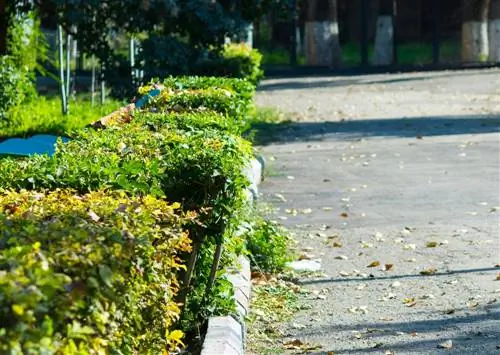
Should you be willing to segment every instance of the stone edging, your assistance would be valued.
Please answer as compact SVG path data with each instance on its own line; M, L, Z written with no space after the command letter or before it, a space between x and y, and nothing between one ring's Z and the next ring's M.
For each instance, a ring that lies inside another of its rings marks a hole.
M229 269L226 275L227 279L232 283L234 291L234 297L236 304L236 314L231 316L221 316L209 318L207 331L200 355L244 355L246 327L245 326L245 318L249 311L251 285L250 264L249 259L241 255L238 259L238 265ZM258 157L251 161L249 165L244 170L244 174L250 182L247 192L247 197L250 202L254 202L258 196L258 186L262 180L264 165L264 161L262 157Z

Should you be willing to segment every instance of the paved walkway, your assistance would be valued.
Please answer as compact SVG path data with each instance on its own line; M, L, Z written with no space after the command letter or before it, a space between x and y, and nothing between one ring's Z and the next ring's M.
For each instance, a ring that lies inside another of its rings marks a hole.
M261 187L264 201L273 203L278 209L275 218L295 232L303 258L321 258L324 275L303 278L300 282L312 292L307 302L311 309L302 311L289 323L283 325L284 340L296 338L305 343L322 346L313 354L440 354L500 354L500 281L496 281L500 257L500 70L437 73L267 80L262 83L257 99L259 105L277 107L290 113L294 123L265 127L267 140L261 150L268 160L270 175ZM439 349L440 344L451 349Z

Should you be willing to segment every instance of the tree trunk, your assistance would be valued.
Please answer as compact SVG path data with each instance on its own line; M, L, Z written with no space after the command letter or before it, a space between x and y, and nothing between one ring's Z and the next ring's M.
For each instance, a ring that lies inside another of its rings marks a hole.
M4 0L0 0L0 56L5 55L7 52L7 38L8 18L8 14L6 6L8 1Z
M491 0L490 14L489 19L489 55L489 61L498 63L500 60L500 0Z
M377 66L387 66L393 64L394 40L394 0L380 0L379 13L377 20L377 23L375 39L375 46L373 64Z
M307 17L305 24L305 39L306 61L307 65L318 66L339 67L341 63L341 50L339 38L339 29L337 17L337 0L309 0L308 5Z
M482 62L488 60L488 11L490 0L463 0L463 12L462 35L462 60L465 62Z

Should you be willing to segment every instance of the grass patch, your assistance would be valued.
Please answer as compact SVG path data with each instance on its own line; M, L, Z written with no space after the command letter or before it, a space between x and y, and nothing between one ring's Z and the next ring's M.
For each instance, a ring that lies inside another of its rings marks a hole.
M41 96L31 102L12 109L9 113L9 119L0 122L0 140L12 137L27 136L38 133L42 133L65 134L75 129L79 129L100 118L106 115L123 105L122 101L109 100L103 105L98 105L92 106L90 101L82 97L78 97L70 101L70 113L66 116L61 113L61 100L57 97L45 97Z
M251 307L251 311L248 318L248 350L249 354L279 354L284 352L283 345L280 340L283 336L279 327L280 323L290 320L302 307L301 297L307 294L301 287L290 282L278 279L274 277L267 277L261 275L253 280Z
M433 59L432 54L432 42L411 42L409 43L402 43L398 44L398 64L409 65L420 65L431 64ZM361 47L360 43L354 42L349 42L341 45L342 53L342 65L345 67L361 65ZM272 50L262 50L263 56L262 64L266 65L290 65L290 53L288 49L282 48L277 48ZM456 41L443 41L440 45L440 61L443 63L455 62L460 59L460 42ZM305 55L299 55L297 58L297 65L306 65ZM372 59L374 54L374 44L368 45L368 58Z
M279 140L279 129L275 129L292 122L285 113L273 107L257 107L247 123L246 130L244 134L244 137L255 145L263 145L269 142Z

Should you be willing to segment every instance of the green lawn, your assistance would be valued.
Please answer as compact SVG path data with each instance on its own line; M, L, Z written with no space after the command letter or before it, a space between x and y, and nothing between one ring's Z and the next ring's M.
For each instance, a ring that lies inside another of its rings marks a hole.
M0 140L10 137L19 136L27 136L38 133L49 133L62 134L85 126L90 123L95 121L124 105L122 101L109 100L103 105L97 104L92 107L90 100L84 97L80 97L70 100L69 113L67 116L62 115L60 99L57 97L48 97L40 96L34 101L12 110L8 121L0 122Z
M398 63L405 65L423 65L432 63L432 43L416 42L411 43L403 43L398 45ZM360 43L350 42L342 45L342 62L345 67L361 65L361 50ZM263 64L268 65L290 65L290 59L288 50L281 48L270 50L262 50L263 55ZM455 41L446 41L441 43L440 48L440 60L442 63L453 62L460 58L460 43ZM373 44L368 47L369 59L373 57L374 48ZM299 56L297 60L299 65L305 65L305 56Z

